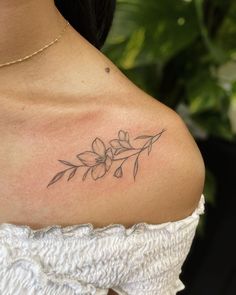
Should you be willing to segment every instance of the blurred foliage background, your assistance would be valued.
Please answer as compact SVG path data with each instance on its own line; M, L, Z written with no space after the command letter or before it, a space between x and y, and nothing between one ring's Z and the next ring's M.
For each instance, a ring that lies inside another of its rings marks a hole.
M235 142L236 136L236 0L230 0L138 0L117 0L117 6L113 25L105 45L102 50L122 71L129 78L142 89L160 101L177 111L185 121L194 137L203 139L212 136ZM216 185L214 177L207 168L206 181L204 192L206 201L214 205L214 198Z

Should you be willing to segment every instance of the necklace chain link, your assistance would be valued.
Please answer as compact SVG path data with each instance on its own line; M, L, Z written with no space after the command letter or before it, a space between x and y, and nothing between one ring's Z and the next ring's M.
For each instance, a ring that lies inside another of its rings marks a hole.
M0 63L0 68L14 64L24 61L30 58L43 51L54 44L60 40L67 28L69 24L68 20L67 22L66 20L66 24L61 32L57 38L44 46L38 50L29 55L24 56L26 57L21 58L11 61L1 64Z

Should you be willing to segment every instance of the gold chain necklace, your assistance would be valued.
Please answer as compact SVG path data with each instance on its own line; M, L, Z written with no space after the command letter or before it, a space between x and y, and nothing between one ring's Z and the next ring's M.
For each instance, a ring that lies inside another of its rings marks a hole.
M66 30L66 29L69 24L68 20L67 22L66 20L66 24L61 32L57 38L44 46L38 50L29 55L26 56L22 58L20 58L16 60L11 61L1 64L0 63L0 68L7 66L24 61L43 51L54 44L59 41Z

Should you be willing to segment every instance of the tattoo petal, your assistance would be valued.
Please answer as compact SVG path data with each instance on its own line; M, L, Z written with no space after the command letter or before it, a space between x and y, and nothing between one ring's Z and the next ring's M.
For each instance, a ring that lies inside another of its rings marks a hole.
M118 134L119 139L121 140L125 140L126 135L124 131L122 130L120 130Z
M97 165L92 168L92 178L95 180L104 176L106 172L106 165L104 163L100 163L102 164Z
M93 152L87 151L83 153L77 155L77 158L86 166L90 167L96 165L97 161L96 161L99 156L99 155Z
M112 159L113 159L113 153L111 148L108 148L106 152L106 155Z
M129 141L129 133L127 131L125 134L125 139L128 143Z
M112 164L112 159L108 156L106 159L105 163L106 169L107 172L110 168Z
M101 139L97 138L93 141L92 146L93 151L99 155L104 156L106 152L106 148L105 145Z
M121 146L119 140L115 139L111 141L110 142L111 146L116 149L119 148L123 147Z
M114 176L118 178L121 178L123 175L122 167L121 166L117 168L113 175Z
M122 140L120 140L120 145L125 148L129 148L127 149L131 148L131 144L130 146L129 142Z

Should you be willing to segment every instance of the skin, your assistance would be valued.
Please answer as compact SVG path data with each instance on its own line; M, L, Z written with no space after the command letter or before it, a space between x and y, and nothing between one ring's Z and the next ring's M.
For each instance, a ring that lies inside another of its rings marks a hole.
M61 40L40 54L24 62L0 69L0 132L1 136L0 157L1 170L0 223L5 222L28 225L35 229L54 224L59 224L63 226L82 223L92 223L95 228L105 226L111 223L120 223L128 227L143 221L155 224L182 219L191 214L198 204L204 186L205 168L201 155L193 138L180 117L173 111L137 87L105 56L88 42L70 26ZM53 40L63 29L65 22L51 0L0 0L0 63L19 58L35 51ZM69 181L62 179L52 186L46 187L55 174L65 168L59 159L79 164L77 154L90 150L93 140L100 138L106 145L112 139L116 138L120 129L129 132L131 139L143 135L154 135L163 129L167 130L153 146L149 156L146 151L140 156L139 169L134 183L133 174L134 163L127 161L124 168L122 178L113 177L113 172L95 181L91 177L82 182L83 173L78 171L75 177ZM110 291L109 295L117 293Z

